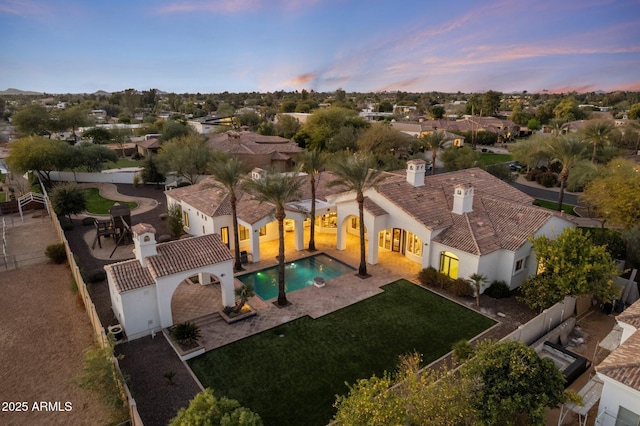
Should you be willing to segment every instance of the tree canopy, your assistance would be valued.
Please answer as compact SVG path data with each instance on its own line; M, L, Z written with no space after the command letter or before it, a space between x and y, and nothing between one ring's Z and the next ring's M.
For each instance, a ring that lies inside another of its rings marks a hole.
M592 296L603 302L611 302L616 295L618 290L612 279L619 274L613 259L607 250L606 246L594 244L588 235L575 228L567 228L553 240L544 235L531 240L541 272L539 275L529 278L520 286L521 298L531 308L542 310L564 299L565 296Z
M53 209L58 216L67 216L70 220L72 214L75 215L81 213L86 210L86 193L84 189L74 183L57 185L51 192L51 201Z
M237 400L229 399L225 397L217 398L211 389L209 388L197 394L191 401L188 408L181 408L176 417L170 422L170 426L212 426L216 425L235 426L261 426L263 423L259 415L240 405Z
M440 158L443 163L446 170L451 171L466 169L477 166L481 155L470 147L466 145L460 148L453 146L447 148L441 153Z
M565 379L551 359L539 357L534 349L521 342L510 340L497 342L488 340L480 343L475 348L473 357L462 367L462 375L473 381L475 388L469 395L471 405L475 408L480 424L493 425L515 425L519 418L532 425L544 425L545 408L554 408L567 401L570 395L564 392Z
M585 188L580 200L594 208L597 215L614 225L625 228L630 228L640 223L640 166L632 161L620 158L613 160L602 170L601 175L593 179Z
M69 167L73 167L77 164L78 158L75 154L75 150L69 144L63 141L53 140L38 136L33 136L20 139L9 146L9 155L6 160L9 167L14 171L21 173L32 171L38 174L44 181L47 186L51 186L50 172L56 170L62 170Z
M368 123L363 119L358 116L357 112L349 109L338 107L333 107L329 108L316 110L308 119L302 129L309 137L310 141L308 148L324 150L330 143L332 138L338 134L345 127L356 130L368 127Z
M166 142L162 145L158 154L158 162L163 173L176 172L178 176L185 178L191 184L196 183L199 176L206 173L211 154L205 143L205 139L200 135L195 134L191 134L186 136L178 137Z
M103 168L105 164L111 162L115 163L119 160L116 152L109 148L104 146L88 143L83 143L75 149L79 154L79 158L81 161L81 165L85 168L87 172L100 172Z
M385 426L390 425L449 425L470 426L475 424L476 412L468 402L472 389L472 381L446 370L438 371L428 369L420 371L421 358L417 353L400 358L399 369L393 374L386 373L381 377L374 376L368 379L361 379L349 387L348 396L338 396L334 406L338 407L334 419L338 425L368 426L373 425Z

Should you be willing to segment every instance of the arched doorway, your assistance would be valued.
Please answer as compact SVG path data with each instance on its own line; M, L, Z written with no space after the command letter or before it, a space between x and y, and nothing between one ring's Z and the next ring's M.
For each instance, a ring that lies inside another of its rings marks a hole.
M222 300L222 294L220 281L217 277L208 274L204 274L205 284L201 284L198 275L194 275L180 282L173 294L171 301L171 308L173 323L176 324L193 320L200 317L217 312L223 307Z

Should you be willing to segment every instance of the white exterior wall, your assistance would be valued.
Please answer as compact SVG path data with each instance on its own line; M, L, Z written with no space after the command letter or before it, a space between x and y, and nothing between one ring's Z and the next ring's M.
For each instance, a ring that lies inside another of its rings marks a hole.
M620 406L632 411L637 414L640 414L640 392L616 381L602 374L597 373L598 377L604 382L603 388L598 409L598 418L600 421L597 425L604 426L614 426L616 423L616 418Z
M114 282L112 281L111 274L107 273L108 284L109 288L111 302L113 311L118 321L121 325L123 324L124 312L121 295L117 290Z
M149 335L154 331L160 331L161 325L156 300L156 286L152 285L141 288L124 292L120 294L122 300L123 314L121 324L129 340L135 339Z
M466 278L479 271L479 263L480 259L478 256L467 253L461 250L449 247L440 243L435 242L431 244L430 263L437 271L440 267L440 257L442 252L446 251L454 254L459 260L458 278Z
M51 171L50 176L52 181L71 182L94 183L112 183L133 184L134 180L134 176L138 175L142 172L143 168L139 167L135 167L120 171L109 172L105 171L101 173L73 172L67 172Z

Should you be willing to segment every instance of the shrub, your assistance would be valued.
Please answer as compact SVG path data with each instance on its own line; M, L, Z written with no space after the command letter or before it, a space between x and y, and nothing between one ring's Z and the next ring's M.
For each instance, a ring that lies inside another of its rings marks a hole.
M432 287L439 288L447 288L451 280L448 276L439 272L433 267L429 267L422 270L418 273L418 279L421 284Z
M183 232L183 227L182 210L179 204L174 204L169 207L167 221L170 234L175 238L179 238Z
M103 281L107 278L105 269L95 269L97 270L93 270L86 274L85 281L89 283L95 283Z
M552 172L548 171L540 174L536 177L536 182L548 188L556 185L558 180L556 174Z
M195 324L191 322L187 321L187 322L180 323L173 326L170 333L173 338L177 342L182 345L188 345L196 343L200 336L200 331L199 327Z
M485 290L484 294L493 298L499 299L502 298L507 298L511 296L511 292L508 286L503 280L497 280L492 282L490 286Z
M52 244L46 247L45 255L50 259L51 263L58 264L64 264L67 260L67 256L65 248L64 243L55 243L57 244Z
M451 281L449 286L450 290L455 296L462 297L470 297L474 295L474 291L468 281L462 278L458 278L458 279Z
M463 339L457 342L452 346L453 356L458 363L462 363L468 359L472 356L474 351L472 346L468 340Z
M81 222L83 226L87 226L92 225L95 223L95 219L92 217L84 217Z

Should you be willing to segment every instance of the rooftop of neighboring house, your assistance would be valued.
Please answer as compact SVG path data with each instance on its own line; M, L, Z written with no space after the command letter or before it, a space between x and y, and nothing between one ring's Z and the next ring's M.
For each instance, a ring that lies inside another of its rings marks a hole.
M212 134L208 136L207 146L213 150L217 150L233 154L267 154L276 152L282 154L296 154L304 151L294 141L277 136L267 136L247 131L229 131L219 134Z
M630 306L621 313L616 316L617 321L626 323L631 325L637 329L640 329L640 301L637 301Z

